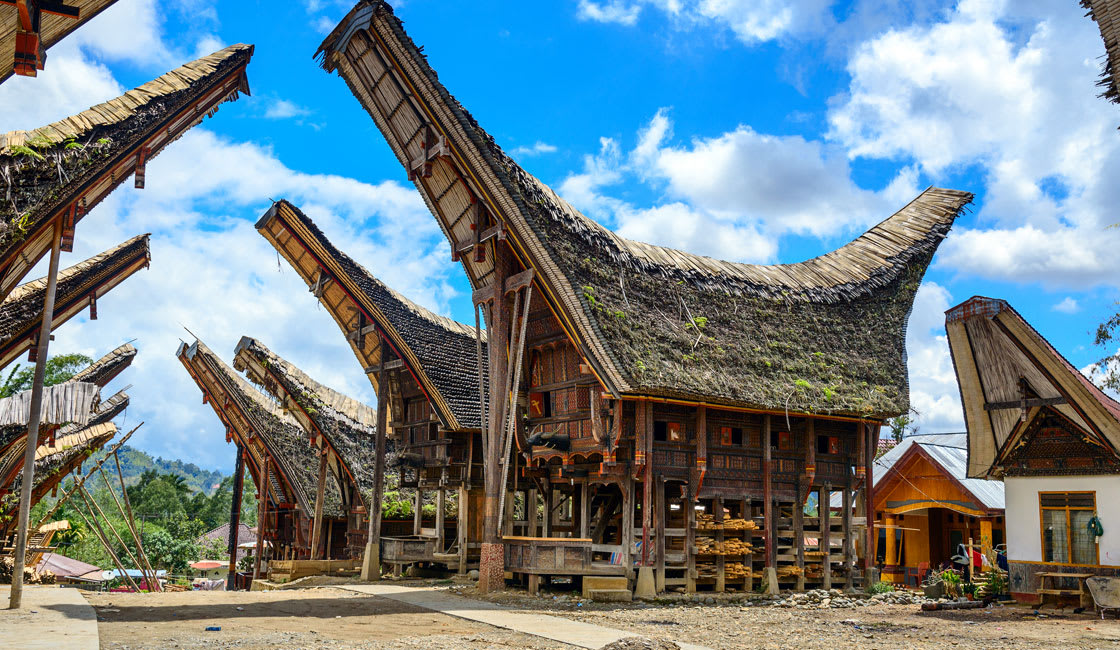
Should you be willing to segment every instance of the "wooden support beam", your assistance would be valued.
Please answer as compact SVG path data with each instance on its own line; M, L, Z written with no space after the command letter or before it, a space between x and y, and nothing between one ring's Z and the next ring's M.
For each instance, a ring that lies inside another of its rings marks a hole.
M323 518L323 505L325 494L328 459L328 451L325 445L322 449L318 450L319 458L318 476L311 535L311 552L310 559L317 560L325 558L329 559L329 549L325 554L321 554L321 541Z
M418 486L415 491L414 500L414 510L413 535L420 536L422 531L422 518L423 496L422 491Z
M362 370L366 374L377 374L390 371L403 369L405 366L403 360L398 358L385 361L379 364L366 367Z
M831 562L831 483L826 482L823 487L819 499L818 511L820 516L821 528L820 540L821 548L824 552L823 577L823 589L832 589Z
M253 580L259 579L261 563L264 547L263 543L266 527L268 489L271 458L265 454L263 466L259 476L259 483L257 487L258 511L257 539L254 562Z
M686 568L686 593L696 593L696 578L697 577L695 548L696 544L696 531L695 502L697 498L694 488L690 483L684 504L685 516L686 537L685 542Z
M460 575L466 575L467 571L468 549L468 528L470 515L469 498L469 494L465 483L459 485L458 492L458 506L456 524L458 551L458 569L457 573Z
M761 434L763 453L762 467L763 471L764 523L766 567L776 567L775 528L775 523L772 478L772 456L771 433L772 424L771 415L763 415L763 425Z
M724 521L724 505L722 496L717 495L714 499L714 520L716 524L716 529L715 531L717 548L721 548L726 540L725 533L722 525ZM716 557L716 576L715 591L723 593L726 589L726 566L725 557L721 554Z
M853 479L849 472L847 477L842 499L842 516L844 547L845 588L850 590L854 588L853 510L852 505Z
M793 503L793 530L794 538L793 542L796 555L796 565L800 571L797 577L796 588L799 592L805 590L805 574L804 517L804 503L799 499ZM798 480L798 495L802 493L803 480Z
M229 562L226 587L227 591L233 591L236 586L238 538L244 484L245 450L239 442L236 447L237 455L233 480L233 490L229 523L229 533L227 545L229 556ZM125 497L127 502L127 491Z
M584 481L579 488L579 538L590 538L590 516L591 512L590 507L590 503L591 495L588 483Z
M622 508L622 531L623 561L628 578L633 578L634 525L634 516L635 506L634 493L635 489L633 477L628 474L622 480L623 499Z
M655 510L656 532L655 544L656 552L655 579L656 591L662 594L665 589L666 567L666 542L665 533L667 525L668 511L665 496L665 479L662 474L656 477L655 488Z
M446 492L443 479L441 480L437 495L435 522L437 542L437 552L441 553L445 552L445 524ZM446 473L446 467L442 472Z
M1051 398L1031 398L1019 400L988 403L985 403L983 407L985 411L1006 410L1050 406L1067 404L1068 400L1064 397L1055 397Z

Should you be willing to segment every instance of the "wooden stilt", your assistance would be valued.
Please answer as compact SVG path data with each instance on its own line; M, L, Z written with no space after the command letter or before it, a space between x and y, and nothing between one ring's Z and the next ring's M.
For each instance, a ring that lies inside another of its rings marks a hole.
M823 574L822 579L824 589L832 589L832 579L831 572L832 564L831 541L831 483L825 482L819 500L818 510L820 515L821 527L820 544L824 554Z
M538 506L538 492L536 488L532 488L527 491L526 502L526 515L527 525L526 536L533 537L537 536Z
M579 517L580 521L579 526L579 538L590 538L590 486L586 481L580 484L579 493Z
M845 581L845 588L849 590L854 589L854 560L852 514L852 490L853 480L849 474L844 487L842 502L842 511L843 549Z
M244 475L244 448L239 442L236 447L237 453L233 483L233 491L229 523L230 528L228 542L229 564L226 587L227 591L233 591L236 585L237 565L238 539L240 524ZM127 505L129 503L126 491L124 494ZM131 517L131 508L129 504L130 515Z
M419 536L422 532L422 519L423 493L418 484L414 496L414 508L413 535Z
M259 479L259 483L257 491L258 505L258 517L256 553L254 560L253 580L259 579L261 563L264 550L264 540L266 524L269 476L271 459L265 454L263 467Z
M722 547L725 540L725 532L722 527L724 520L724 505L722 496L717 495L714 499L714 520L716 523L716 528L715 532L717 547ZM725 558L722 554L716 556L716 577L715 590L723 593L726 589L726 567Z
M325 492L328 461L327 449L325 444L318 450L319 462L316 496L312 526L310 559L317 560L325 557L321 548L321 543L323 516L323 504L325 497Z
M774 506L772 486L772 456L771 433L771 415L763 415L762 442L763 459L762 463L763 475L763 493L764 501L763 508L766 563L766 567L776 567L775 526Z
M793 505L794 546L796 553L796 564L800 571L796 583L796 589L801 592L806 588L804 572L805 567L804 528L804 505L800 500L800 496L802 492L802 483L799 479L798 486L798 492L799 498Z
M658 476L655 481L655 510L656 532L655 544L656 554L656 566L655 581L657 593L662 593L665 589L666 570L665 566L666 542L666 530L668 514L665 496L665 480L663 476Z
M685 525L686 529L685 552L687 560L686 569L686 593L694 593L696 589L696 579L697 575L695 547L696 543L696 507L695 487L690 483L684 504L685 512Z
M623 479L621 486L623 491L622 520L622 531L623 563L626 568L628 578L633 579L634 524L635 501L634 496L634 481L632 477L628 476Z
M435 519L437 542L437 550L441 553L445 552L445 527L446 523L445 518L446 494L442 478L441 480L437 495Z
M369 527L361 574L361 578L366 581L379 581L381 571L380 554L380 543L387 429L388 425L388 390L387 373L384 369L386 357L389 348L383 341L380 345L380 356L382 369L377 372L377 402L374 483L367 507Z

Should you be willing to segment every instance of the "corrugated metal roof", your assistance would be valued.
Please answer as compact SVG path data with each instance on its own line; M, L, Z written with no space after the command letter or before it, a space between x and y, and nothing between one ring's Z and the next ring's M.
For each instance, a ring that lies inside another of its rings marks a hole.
M955 433L951 434L931 434L906 437L896 446L875 461L873 469L873 482L876 486L899 459L914 445L918 445L938 464L950 475L957 479L978 501L988 508L1001 509L1005 508L1004 485L1002 481L967 478L967 466L968 454L966 433Z

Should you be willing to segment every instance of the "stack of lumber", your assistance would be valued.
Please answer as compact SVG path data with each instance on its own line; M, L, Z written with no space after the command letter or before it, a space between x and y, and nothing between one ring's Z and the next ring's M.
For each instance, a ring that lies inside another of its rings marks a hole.
M714 530L718 528L714 520L714 514L698 513L696 516L696 528L699 530Z
M805 564L805 577L812 579L819 579L823 578L823 564Z
M713 562L696 563L697 579L712 579L716 578L716 566Z
M751 569L741 562L730 562L725 564L725 579L735 581L746 579L751 573Z
M754 552L754 548L751 544L740 539L729 539L722 542L706 536L698 536L695 541L694 549L694 553L700 555L735 555L748 554Z
M801 576L804 572L801 568L795 565L788 565L784 566L781 566L776 569L777 576L780 578L787 578Z
M757 524L754 520L738 518L731 518L723 520L723 528L726 530L754 530L758 528Z

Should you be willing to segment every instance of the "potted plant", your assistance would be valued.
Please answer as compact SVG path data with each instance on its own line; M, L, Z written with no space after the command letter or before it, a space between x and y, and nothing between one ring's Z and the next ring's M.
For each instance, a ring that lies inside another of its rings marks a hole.
M970 582L966 582L960 585L960 590L963 595L969 600L975 600L978 585L974 583Z
M1003 601L1010 600L1010 596L1008 592L1008 581L1007 574L998 568L994 568L985 573L984 580L979 586L977 596L984 598L989 598Z

